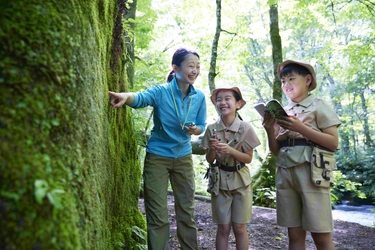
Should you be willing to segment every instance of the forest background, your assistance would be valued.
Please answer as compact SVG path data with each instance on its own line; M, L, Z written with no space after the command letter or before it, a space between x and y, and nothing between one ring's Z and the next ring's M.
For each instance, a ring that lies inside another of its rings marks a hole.
M259 116L253 108L254 104L276 98L285 104L287 100L276 87L279 83L275 75L275 65L283 59L300 59L310 62L317 71L318 88L312 93L329 101L340 117L340 146L336 154L337 168L332 198L335 203L343 199L372 203L375 196L374 143L374 105L375 3L370 0L336 1L286 1L203 0L198 3L189 1L153 0L114 1L110 0L81 0L63 1L20 0L16 1L0 1L0 46L0 157L0 249L106 249L143 248L145 221L138 208L144 150L142 143L152 127L152 108L133 110L129 108L116 110L110 107L107 91L140 91L165 81L173 52L180 47L189 47L197 50L201 57L201 75L195 85L207 95L208 123L215 121L217 114L209 100L212 88L231 85L240 87L247 104L240 112L242 118L253 125L262 141L250 166L254 181L254 201L257 205L274 207L274 161L268 152L265 134ZM205 195L206 182L203 178L207 165L203 155L197 154L195 158L197 193ZM276 50L269 27L277 22L276 35L280 37L282 50ZM275 50L282 56L275 60Z
M375 101L373 97L375 73L374 17L375 3L367 1L278 1L278 17L282 48L283 59L297 59L309 62L316 69L318 86L313 93L329 102L340 117L342 124L339 129L340 143L339 149L336 153L337 167L335 174L336 187L332 196L333 201L338 203L344 198L352 201L372 203L375 196L374 131L375 111L373 107ZM259 171L268 171L261 169L262 164L268 156L267 139L258 114L253 108L254 104L274 99L272 46L270 35L270 1L221 1L221 22L220 39L217 47L215 87L239 86L248 104L239 113L244 119L252 124L263 144L255 150L255 158L250 165L252 174L259 179ZM138 1L137 15L135 29L135 48L136 52L134 86L130 91L141 91L148 87L164 82L165 75L170 67L170 58L176 48L186 46L196 49L201 56L201 75L194 86L206 92L208 112L208 123L214 122L218 116L209 98L212 88L209 84L209 74L214 36L217 31L217 1L203 1L197 4L186 1L178 2L161 0L150 2L147 9L142 5L148 1ZM272 173L262 179L263 184L256 190L254 199L257 205L275 206L274 200L275 196ZM206 180L203 179L207 166L204 156L195 155L197 193L206 195ZM151 121L152 109L133 111L137 130L144 130L148 133L152 127ZM287 105L287 98L283 96L281 101ZM149 32L142 32L146 25ZM269 178L268 183L264 186L265 178Z

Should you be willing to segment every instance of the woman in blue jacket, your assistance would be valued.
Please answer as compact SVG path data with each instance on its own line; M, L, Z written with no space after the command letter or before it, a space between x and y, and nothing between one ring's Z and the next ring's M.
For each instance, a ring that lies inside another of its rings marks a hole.
M169 178L175 198L175 208L177 223L177 235L182 249L198 249L196 224L194 218L194 195L195 191L194 172L192 158L191 135L198 135L204 132L206 125L206 103L204 94L193 86L200 72L200 58L197 52L181 48L174 53L172 60L172 70L167 77L167 83L151 87L143 92L133 93L127 92L117 93L109 91L111 98L111 105L115 108L119 108L125 104L135 109L150 106L154 107L154 126L147 144L143 175L148 239L148 249L167 249L169 237L169 226L167 204L167 191Z

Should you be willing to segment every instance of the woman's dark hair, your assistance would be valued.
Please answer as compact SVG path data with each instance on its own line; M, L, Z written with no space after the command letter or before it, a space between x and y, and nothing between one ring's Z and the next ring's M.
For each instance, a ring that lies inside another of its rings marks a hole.
M292 73L292 72L296 72L297 74L302 76L304 77L309 74L311 74L309 70L306 68L298 64L296 64L292 63L287 65L280 71L280 77L284 77Z
M179 67L180 67L186 56L191 54L195 55L199 58L200 58L198 53L192 50L190 50L183 48L178 48L173 55L171 65L175 65ZM174 78L175 74L176 73L172 70L167 76L167 77L166 81L169 82Z

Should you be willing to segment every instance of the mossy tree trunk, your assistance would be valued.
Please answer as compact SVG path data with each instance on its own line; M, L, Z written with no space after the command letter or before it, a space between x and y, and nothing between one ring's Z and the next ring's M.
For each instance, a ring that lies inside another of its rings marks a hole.
M135 55L134 46L135 46L133 37L135 35L125 34L125 43L127 54L127 60L128 62L126 66L128 83L129 88L132 89L134 86L134 73ZM135 25L136 12L137 0L132 0L132 1L129 5L129 10L125 15L125 20L129 20L128 24L130 28L134 31Z
M278 1L274 1L274 2L270 7L269 13L270 17L270 36L272 47L273 74L273 81L272 90L273 98L278 100L281 101L282 95L281 82L279 78L278 77L278 65L283 62L282 47L282 43L279 31L278 10Z
M143 242L131 231L132 225L145 229L144 219L138 208L138 197L141 173L129 109L115 110L109 106L108 88L115 91L127 89L125 62L126 52L124 48L121 18L125 11L125 1L96 0L88 1L81 0L63 1L20 0L16 1L1 1L0 32L0 189L0 249L114 249L120 246L135 246L136 242Z
M254 201L264 203L261 205L274 207L275 203L273 193L275 189L275 178L276 162L276 158L269 150L266 158L265 158L259 171L253 178L253 188L255 195ZM272 87L273 93L273 98L278 99L280 102L282 97L281 83L278 77L277 72L278 65L282 62L282 47L281 38L279 33L277 0L269 1L270 8L269 12L270 18L270 35L272 47L273 73L273 82ZM265 194L267 191L267 193L268 199Z
M212 44L211 54L209 71L208 76L208 83L210 91L211 94L216 87L215 82L215 78L217 74L216 70L216 66L218 51L218 45L221 31L221 0L216 0L216 26L215 33Z

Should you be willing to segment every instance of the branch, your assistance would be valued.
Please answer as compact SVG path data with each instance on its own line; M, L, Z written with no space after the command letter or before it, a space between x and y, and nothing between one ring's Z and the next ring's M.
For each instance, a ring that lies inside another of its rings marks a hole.
M373 2L369 0L356 0L360 3L366 6L369 11L371 15L375 17L375 2Z
M225 30L220 30L223 32L233 35L229 43L225 46L224 47L225 49L229 47L229 46L237 35L238 34L234 32L230 32Z

